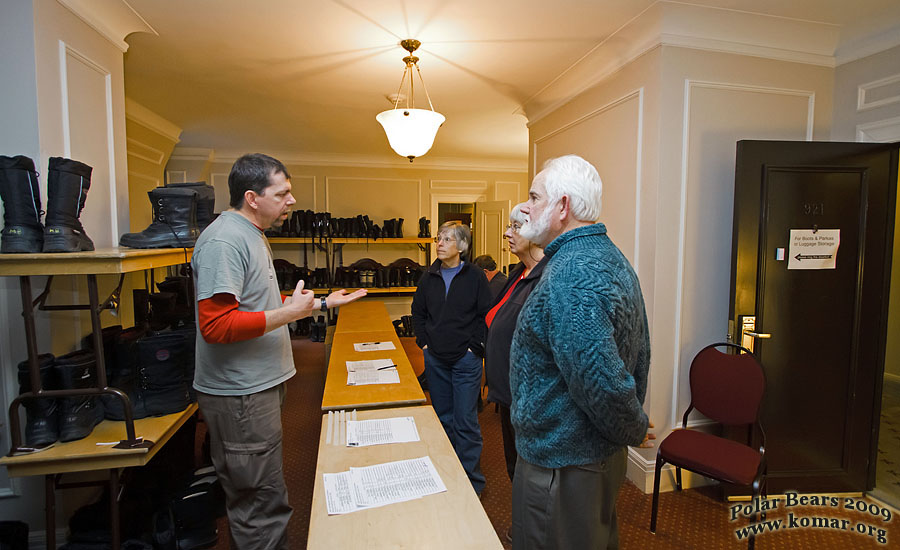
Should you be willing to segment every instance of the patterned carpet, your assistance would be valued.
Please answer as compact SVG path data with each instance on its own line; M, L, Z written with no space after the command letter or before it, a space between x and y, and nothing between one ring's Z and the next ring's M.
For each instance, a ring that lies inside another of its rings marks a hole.
M666 549L679 550L744 548L745 544L736 540L735 530L746 525L746 520L729 521L729 503L720 502L713 487L661 494L657 535L648 532L651 499L626 480L618 500L621 548L647 550ZM324 382L324 344L297 339L293 341L295 361L298 373L289 383L284 414L284 453L285 475L294 512L289 529L290 546L295 550L306 547L320 423L320 405ZM861 549L900 548L900 519L894 518L895 510L891 511L891 522L868 512L851 512L840 507L798 506L785 510L783 506L766 518L770 521L783 520L782 528L776 532L767 532L757 537L757 549ZM499 416L491 405L480 414L484 443L482 465L487 481L482 503L497 532L502 536L510 525L511 486L506 474L501 441ZM847 519L848 531L799 527L787 530L790 512L798 523L816 517ZM218 549L228 549L227 522L221 520ZM864 506L876 506L875 501L863 500ZM879 528L886 542L878 544ZM900 454L893 452L894 462L900 462ZM865 529L866 534L854 533L855 528Z

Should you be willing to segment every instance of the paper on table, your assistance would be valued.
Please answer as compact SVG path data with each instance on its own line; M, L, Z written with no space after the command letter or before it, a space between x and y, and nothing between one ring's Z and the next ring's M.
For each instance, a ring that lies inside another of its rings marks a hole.
M363 360L357 361L346 361L346 367L348 372L353 372L377 370L378 368L387 367L394 365L393 359L386 359Z
M413 417L401 417L397 418L375 419L360 421L347 421L347 446L365 446L383 444L411 442L420 440Z
M371 351L387 350L391 350L396 349L392 341L388 341L384 342L374 342L354 343L354 350L358 352Z
M389 369L385 370L372 370L352 371L348 372L347 385L352 386L379 384L400 384L399 375L396 369Z
M359 468L351 467L350 471L332 474L323 474L326 504L328 515L343 514L367 508L382 506L414 499L447 491L429 456L419 458L399 461Z

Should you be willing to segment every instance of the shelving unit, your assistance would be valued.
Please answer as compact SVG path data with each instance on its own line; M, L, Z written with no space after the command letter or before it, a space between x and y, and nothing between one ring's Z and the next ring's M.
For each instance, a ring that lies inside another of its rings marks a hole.
M431 238L408 237L400 238L383 238L375 240L366 238L341 238L329 237L325 238L311 237L268 237L269 244L275 246L284 245L311 244L317 249L326 253L326 266L329 276L333 277L335 265L335 255L339 253L345 245L383 246L388 245L415 245L426 254L426 269L431 263ZM416 287L367 287L368 295L409 295L414 294ZM331 292L333 288L313 288L315 295L325 295ZM281 291L285 295L289 295L293 291ZM348 291L356 290L348 288Z

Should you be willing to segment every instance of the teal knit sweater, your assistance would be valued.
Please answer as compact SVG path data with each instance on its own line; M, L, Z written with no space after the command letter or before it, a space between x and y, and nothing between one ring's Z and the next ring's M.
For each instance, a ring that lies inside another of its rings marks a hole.
M548 468L556 468L601 462L625 446L641 444L648 427L648 418L642 408L646 390L650 356L648 324L638 278L626 258L607 236L605 226L599 223L564 232L545 248L545 255L550 256L543 275L522 309L512 343L510 367L511 415L519 455L529 463Z

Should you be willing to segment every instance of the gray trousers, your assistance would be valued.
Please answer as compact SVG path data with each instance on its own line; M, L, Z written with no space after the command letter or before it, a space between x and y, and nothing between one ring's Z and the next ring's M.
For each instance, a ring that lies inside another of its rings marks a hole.
M625 476L625 450L622 449L601 463L550 469L530 464L520 456L516 464L512 496L512 532L514 550L602 550L618 548L618 535L616 511L616 497Z
M281 407L284 391L283 384L254 394L239 396L217 396L197 392L198 403L210 435L210 452L217 474L225 493L232 548L240 550L287 549L287 526L292 513L283 476Z

